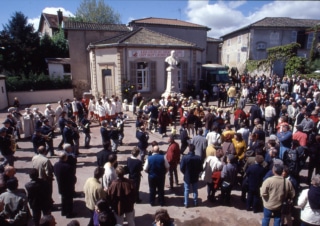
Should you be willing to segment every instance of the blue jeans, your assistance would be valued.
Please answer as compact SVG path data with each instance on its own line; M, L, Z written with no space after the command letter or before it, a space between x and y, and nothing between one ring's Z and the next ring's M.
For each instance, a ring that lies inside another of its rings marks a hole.
M269 223L272 216L272 212L273 213L274 221L274 226L280 226L281 224L281 210L270 210L266 208L264 208L263 213L264 211L264 216L262 220L262 226L269 226Z
M194 184L189 184L185 182L184 183L184 205L187 206L188 206L188 199L189 195L190 187L192 187L193 196L194 204L197 205L198 195L198 182L192 183Z

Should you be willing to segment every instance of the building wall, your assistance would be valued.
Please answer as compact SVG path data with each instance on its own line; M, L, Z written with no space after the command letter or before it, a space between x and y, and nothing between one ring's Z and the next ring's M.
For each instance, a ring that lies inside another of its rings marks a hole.
M222 65L226 65L230 67L237 67L240 72L242 72L245 68L245 63L249 57L250 45L249 46L250 40L250 33L246 31L239 33L225 39L224 38L222 49L221 63Z
M91 88L91 83L89 53L87 50L87 48L90 43L105 39L112 37L120 33L121 32L99 31L80 31L68 30L68 36L69 48L70 60L72 75L72 80L74 88L75 96L77 97L81 97L83 92L88 92Z
M204 63L211 63L220 64L221 62L219 54L219 46L220 42L207 42L206 53L206 62Z
M147 62L149 74L150 89L147 91L136 90L136 92L140 92L147 97L159 97L165 91L167 78L166 69L165 58L170 55L171 49L149 48L118 47L120 48L108 48L92 50L90 54L92 65L91 65L93 81L92 79L93 95L100 95L104 93L108 96L110 92L108 93L105 88L104 76L101 74L102 69L107 67L112 70L114 86L114 90L112 93L121 97L122 87L125 81L130 81L130 84L136 86L136 69L131 67L135 66L139 62ZM187 49L175 49L178 58L181 66L181 89L186 90L187 81L191 79L197 80L198 75L200 76L200 72L197 74L197 67L197 63L201 58L201 52ZM96 74L96 84L94 84L94 74Z
M14 99L14 97L18 97L20 104L27 105L25 104L30 104L51 103L55 103L62 99L63 100L68 99L66 98L73 99L73 96L74 97L72 89L62 89L58 90L54 90L34 91L30 91L12 92L8 92L8 99L10 104L12 104Z

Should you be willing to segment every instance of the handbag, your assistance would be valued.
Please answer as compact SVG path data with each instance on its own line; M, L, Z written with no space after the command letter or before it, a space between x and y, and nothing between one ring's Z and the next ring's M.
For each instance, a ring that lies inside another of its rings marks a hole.
M282 202L281 211L282 214L286 215L290 213L291 213L292 208L293 204L291 200L287 198L286 190L285 181L285 177L284 180L284 186L283 188L284 198Z

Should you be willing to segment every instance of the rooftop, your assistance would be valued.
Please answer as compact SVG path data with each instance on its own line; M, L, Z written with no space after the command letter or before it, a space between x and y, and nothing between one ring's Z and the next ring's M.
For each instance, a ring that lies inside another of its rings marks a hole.
M129 31L128 27L126 25L122 24L102 24L96 23L82 22L70 21L66 21L63 28L66 30L93 30L112 31Z

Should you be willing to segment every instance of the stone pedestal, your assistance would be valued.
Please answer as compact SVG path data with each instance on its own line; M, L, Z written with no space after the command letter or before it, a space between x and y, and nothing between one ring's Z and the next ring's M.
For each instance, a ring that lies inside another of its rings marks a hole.
M175 94L179 94L180 92L179 87L178 74L179 70L177 67L173 66L169 66L166 70L167 72L167 83L165 92L161 95L164 96L166 99L169 95L171 96Z

